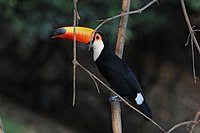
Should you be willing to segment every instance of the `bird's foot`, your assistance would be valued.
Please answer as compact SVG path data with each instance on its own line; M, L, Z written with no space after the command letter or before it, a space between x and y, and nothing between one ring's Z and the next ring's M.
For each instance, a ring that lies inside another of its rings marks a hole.
M122 100L117 96L111 96L109 99L110 102L121 102Z

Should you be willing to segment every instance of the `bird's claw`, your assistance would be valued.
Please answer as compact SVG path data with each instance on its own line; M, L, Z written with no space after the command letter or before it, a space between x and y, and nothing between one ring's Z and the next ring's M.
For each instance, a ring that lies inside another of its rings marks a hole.
M110 102L121 102L122 100L117 96L111 96L109 99Z

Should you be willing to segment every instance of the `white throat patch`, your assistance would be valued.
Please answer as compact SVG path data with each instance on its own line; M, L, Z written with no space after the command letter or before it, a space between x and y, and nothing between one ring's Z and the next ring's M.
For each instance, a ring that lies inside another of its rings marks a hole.
M96 39L92 45L93 51L93 59L95 62L97 58L98 58L102 51L104 47L104 44L102 40L97 40L96 42Z
M141 93L137 93L137 95L135 99L135 100L137 104L137 105L141 105L143 103L144 99Z

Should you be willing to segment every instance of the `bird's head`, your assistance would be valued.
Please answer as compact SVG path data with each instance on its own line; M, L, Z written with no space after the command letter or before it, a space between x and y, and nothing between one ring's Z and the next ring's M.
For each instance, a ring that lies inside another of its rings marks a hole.
M103 43L101 34L97 32L95 32L95 30L91 28L83 27L75 27L76 37L76 41L80 42L84 44L90 44L91 41L92 43L91 47L93 48L94 52L94 57L93 55L94 60L96 60L100 54L104 47L104 43ZM73 40L74 38L74 27L72 26L68 26L66 27L62 27L54 30L54 32L52 38L64 38Z
M92 43L92 47L95 48L95 44L101 43L102 42L102 38L101 33L100 35L97 31L96 33L95 30L91 28L83 27L75 27L76 37L76 41L80 42L84 44L90 44L91 41ZM52 38L54 39L55 38L64 38L72 40L74 39L74 27L72 26L68 26L66 27L62 27L54 30Z

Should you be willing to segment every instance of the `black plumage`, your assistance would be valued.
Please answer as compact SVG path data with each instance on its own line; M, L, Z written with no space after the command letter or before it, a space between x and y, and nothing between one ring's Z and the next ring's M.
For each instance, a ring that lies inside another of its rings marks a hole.
M103 49L101 53L95 62L101 74L109 83L119 95L126 98L136 105L137 108L146 115L151 118L153 116L149 107L146 103L144 99L144 101L141 105L137 105L135 99L137 95L137 93L141 93L144 96L139 83L131 70L128 65L124 62L116 55L115 54L107 44L105 44Z

